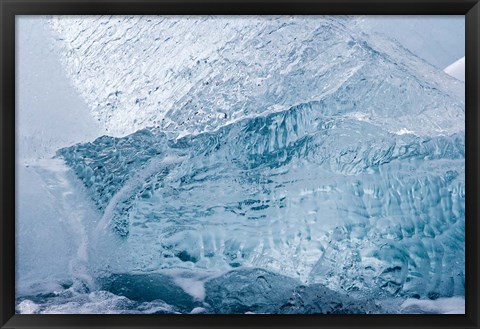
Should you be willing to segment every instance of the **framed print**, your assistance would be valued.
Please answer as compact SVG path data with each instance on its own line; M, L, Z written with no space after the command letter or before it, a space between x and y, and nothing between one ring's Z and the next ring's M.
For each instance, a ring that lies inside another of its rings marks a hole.
M1 1L2 88L1 153L1 328L74 327L152 328L181 327L332 328L337 327L478 328L478 185L480 4L476 1L379 2L375 1L236 2L208 1L52 1Z

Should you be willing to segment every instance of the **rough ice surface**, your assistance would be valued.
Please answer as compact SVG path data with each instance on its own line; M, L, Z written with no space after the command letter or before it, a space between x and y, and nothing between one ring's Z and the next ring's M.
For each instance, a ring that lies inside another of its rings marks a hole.
M421 137L410 134L393 134L369 123L328 112L320 102L222 127L216 132L168 141L159 129L145 129L116 142L113 158L98 156L94 149L108 150L113 138L101 138L92 143L63 149L59 153L84 181L104 213L99 228L110 228L119 236L121 248L106 252L106 259L97 260L102 264L108 263L111 270L150 271L169 267L226 269L242 266L261 267L290 275L306 282L322 283L333 289L378 294L404 294L410 296L435 296L463 293L464 183L464 135L460 133L449 136ZM154 154L143 163L144 154ZM143 143L142 148L130 147L137 143ZM115 159L115 152L125 155Z
M75 275L67 280L62 272L55 286L44 289L31 284L17 290L17 313L458 313L464 296L465 164L464 83L419 58L392 39L358 30L361 25L351 17L101 17L54 16L49 19L69 79L107 135L59 149L54 158L22 168L23 177L36 177L35 184L41 188L45 214L67 219L65 223L82 232L70 245L61 225L56 230L57 255ZM29 217L28 196L22 218ZM64 200L54 214L57 199ZM46 271L45 278L52 279L55 275ZM444 306L454 300L455 308Z
M400 109L403 115L410 115L408 103L414 101L416 109L425 113L421 118L426 129L449 129L442 122L430 121L434 117L448 122L450 112L442 109L452 107L452 101L443 98L441 103L434 96L436 87L456 84L448 79L437 80L437 70L402 49L385 53L390 48L401 47L377 35L378 46L373 48L355 29L351 18L314 16L270 17L261 16L241 17L216 16L184 17L99 16L85 17L53 16L51 23L65 49L63 59L73 83L89 105L95 117L108 128L109 134L124 135L149 126L158 126L169 135L174 136L212 131L223 125L246 117L283 109L313 100L319 100L335 93L349 81L357 81L357 97L366 96L365 103L354 104L354 100L343 97L335 106L364 108L366 102L374 111L371 115L387 117L388 125L405 125L408 130L411 118L398 116L392 121L391 113ZM432 96L424 100L411 94L415 90L431 91ZM381 95L392 84L401 85L395 94Z

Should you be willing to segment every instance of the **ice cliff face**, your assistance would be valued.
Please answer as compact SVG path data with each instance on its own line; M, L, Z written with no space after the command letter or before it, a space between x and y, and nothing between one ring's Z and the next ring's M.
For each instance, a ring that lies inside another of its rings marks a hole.
M392 44L359 36L346 27L347 18L233 19L222 18L178 19L143 18L141 25L134 16L120 23L102 18L79 24L78 33L64 31L65 18L54 20L54 27L69 39L70 48L67 62L73 81L92 106L93 113L115 133L124 134L139 130L125 137L101 137L91 143L79 144L58 151L88 188L103 216L98 228L99 240L113 231L117 245L97 256L99 269L113 273L154 271L175 268L221 271L244 266L264 268L312 284L320 283L335 291L381 296L402 295L434 298L464 293L464 106L458 82L422 62L397 45L380 52L378 46Z

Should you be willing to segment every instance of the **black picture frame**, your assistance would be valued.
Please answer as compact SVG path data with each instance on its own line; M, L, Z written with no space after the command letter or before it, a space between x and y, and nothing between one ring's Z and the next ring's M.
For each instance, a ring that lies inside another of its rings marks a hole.
M1 38L1 69L2 75L0 93L1 104L0 139L0 179L1 183L0 210L1 215L0 226L1 237L0 248L1 267L0 274L0 328L181 328L224 328L228 327L243 328L340 328L375 327L390 328L479 328L480 305L479 300L479 229L478 220L480 216L478 205L480 201L478 192L480 153L480 118L478 114L480 107L479 85L480 62L480 3L476 0L319 0L280 0L274 1L260 0L224 1L214 0L104 0L100 1L60 0L0 0ZM15 15L40 15L44 14L72 15L111 14L155 14L159 15L176 14L352 14L403 15L443 15L448 14L465 15L466 21L466 217L466 315L460 315L275 315L52 315L15 315L15 98Z

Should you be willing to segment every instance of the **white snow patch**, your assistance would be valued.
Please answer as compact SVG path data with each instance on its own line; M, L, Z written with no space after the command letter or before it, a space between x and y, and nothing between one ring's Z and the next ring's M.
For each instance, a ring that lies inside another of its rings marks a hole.
M38 312L40 308L41 307L32 301L27 299L23 301L17 305L17 311L21 314L34 314Z
M192 314L199 314L206 313L206 309L201 307L196 307L189 313Z
M440 298L436 300L429 300L407 299L401 306L402 313L424 313L447 314L465 314L465 299L462 297L453 297L449 298Z
M174 282L184 290L185 292L193 297L198 300L204 300L205 298L205 291L204 282L200 281L195 278L182 278L176 277L178 278L174 278Z
M461 81L465 81L465 56L464 56L450 65L444 69L444 72L457 79Z
M199 271L193 272L189 270L179 269L166 269L161 271L161 273L170 277L176 285L177 285L194 298L199 301L203 301L205 298L205 282L211 279L219 276L225 272L223 271L214 272L206 271Z

